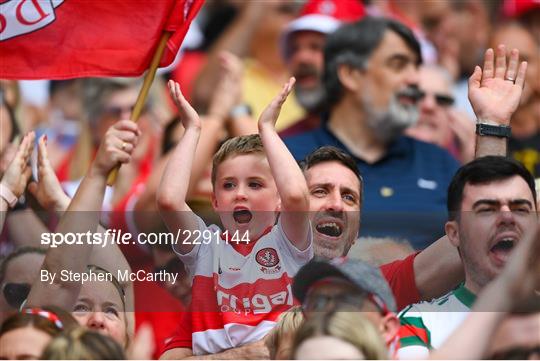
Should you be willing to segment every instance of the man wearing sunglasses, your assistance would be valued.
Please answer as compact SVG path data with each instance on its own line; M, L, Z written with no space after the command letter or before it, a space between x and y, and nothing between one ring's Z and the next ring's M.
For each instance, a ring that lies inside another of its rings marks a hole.
M446 150L462 163L466 163L474 158L475 144L475 125L473 120L466 114L457 110L454 106L455 100L452 94L452 80L449 72L440 66L430 65L422 65L419 72L419 96L418 107L419 115L417 123L406 130L406 134L418 140L434 144Z
M313 260L300 269L294 279L292 291L295 297L301 302L304 315L307 319L316 312L342 311L347 312L359 312L379 330L388 348L391 356L395 354L398 339L399 321L396 315L396 305L392 292L380 270L362 261L351 259L344 257L339 257L331 261Z

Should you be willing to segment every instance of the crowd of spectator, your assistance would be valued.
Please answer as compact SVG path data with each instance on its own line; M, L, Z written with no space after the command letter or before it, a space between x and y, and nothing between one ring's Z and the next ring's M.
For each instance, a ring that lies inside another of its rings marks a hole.
M143 79L105 78L30 81L0 80L0 359L481 359L540 359L540 27L540 3L536 0L292 0L246 1L208 1L192 24L174 65L159 70L137 122L130 120ZM115 182L110 182L110 172L119 167Z

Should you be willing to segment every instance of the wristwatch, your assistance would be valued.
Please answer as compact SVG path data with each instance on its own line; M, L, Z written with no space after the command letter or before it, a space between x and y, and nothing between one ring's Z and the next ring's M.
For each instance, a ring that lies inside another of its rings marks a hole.
M492 136L504 138L510 138L511 134L511 127L502 125L494 125L483 123L476 123L476 134L483 136Z
M8 204L10 208L11 208L17 204L18 199L8 187L3 184L0 183L0 197L4 199Z

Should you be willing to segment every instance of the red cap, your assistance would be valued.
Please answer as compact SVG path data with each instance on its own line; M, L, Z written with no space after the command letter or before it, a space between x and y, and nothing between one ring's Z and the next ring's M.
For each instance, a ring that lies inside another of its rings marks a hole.
M514 18L519 17L528 12L535 9L540 9L540 0L505 0L502 7L504 16L510 18Z
M342 22L351 22L359 19L365 15L365 9L363 3L359 0L311 0L306 3L301 11L300 16L316 14L330 16Z
M360 0L309 0L302 9L299 17L288 24L281 37L281 48L284 58L288 59L287 48L288 42L291 34L300 31L312 31L321 33L326 35L335 31L342 22L352 22L358 20L365 15L365 8Z

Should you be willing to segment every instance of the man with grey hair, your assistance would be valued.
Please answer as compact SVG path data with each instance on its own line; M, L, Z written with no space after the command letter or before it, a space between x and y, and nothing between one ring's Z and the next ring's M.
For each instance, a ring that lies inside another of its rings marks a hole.
M329 111L329 118L317 129L283 139L296 159L302 159L313 150L324 145L332 145L344 150L353 156L365 180L365 207L363 211L363 236L407 238L418 249L424 248L441 236L445 217L445 189L459 164L452 156L438 147L403 136L404 130L416 122L418 115L416 103L420 95L418 88L418 66L421 62L420 47L411 30L395 20L368 17L356 23L344 25L328 37L324 53L324 83Z

